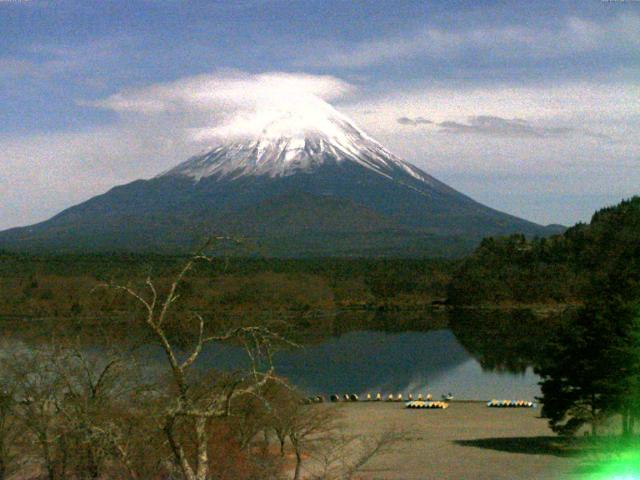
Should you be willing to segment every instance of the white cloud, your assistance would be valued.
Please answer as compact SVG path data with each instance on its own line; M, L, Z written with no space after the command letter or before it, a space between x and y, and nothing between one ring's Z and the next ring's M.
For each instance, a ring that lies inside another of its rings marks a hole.
M207 142L235 136L257 135L283 114L297 113L294 120L312 122L317 119L313 114L323 107L325 100L334 100L352 91L354 87L346 81L330 76L277 72L252 75L236 71L228 71L223 73L195 76L168 83L122 91L103 100L85 103L91 106L113 110L133 118L154 116L169 119L173 125L181 125L195 142Z
M544 138L574 135L579 135L597 138L603 140L610 140L612 138L602 133L594 132L585 128L579 128L571 126L559 126L535 125L525 120L516 118L512 119L508 119L493 115L476 115L468 118L467 122L447 121L438 123L439 132L464 135L465 134L476 134L505 137L520 138L532 137L537 138Z
M426 125L434 123L430 120L420 116L413 118L403 116L398 118L397 119L397 123L401 125L411 126L415 127L421 125Z
M285 73L277 72L258 74L250 74L232 70L219 74L207 74L190 77L171 82L123 91L100 101L86 102L91 105L123 112L153 113L179 111L195 109L209 111L220 108L233 110L246 105L253 107L262 103L288 104L296 102L299 97L316 96L325 100L331 100L341 96L354 88L346 82L333 76L312 75L301 73Z
M384 96L356 102L345 102L338 108L357 121L360 126L392 151L461 191L494 207L544 223L562 222L570 223L578 219L588 220L593 204L580 204L582 194L620 198L639 193L640 173L640 85L636 82L580 82L573 83L519 87L508 86L464 87L452 88L428 87L390 93ZM545 210L538 207L529 209L525 201L510 209L514 194L543 198L553 197L557 203ZM398 118L429 118L433 123L414 128L398 124ZM443 122L469 127L446 130L441 127ZM477 117L494 119L488 122L477 121ZM495 122L497 118L518 120L503 122ZM572 203L562 204L562 198L569 198ZM576 211L582 211L582 216L576 218Z
M54 75L58 74L65 71L65 69L69 68L69 64L60 60L50 60L39 62L11 57L2 57L0 60L0 79L8 79L13 81L17 78L30 77L30 78L47 79Z
M439 87L426 86L409 90L396 91L380 96L351 103L347 100L342 102L341 109L359 121L365 128L377 134L423 134L425 130L437 130L437 123L452 121L463 123L469 118L482 115L524 120L534 125L542 122L548 127L585 127L593 131L600 127L605 129L604 134L640 116L640 82L576 82L550 85L514 86L506 85ZM397 119L402 117L412 118L425 117L434 123L417 130L405 128L399 131Z
M623 54L637 56L640 45L640 14L626 13L599 23L577 17L568 17L560 27L555 28L514 25L483 27L457 31L451 31L430 27L396 36L364 41L354 45L343 45L325 42L305 52L297 61L301 66L356 68L378 65L399 59L428 58L450 62L471 52L478 58L489 60L555 59L570 55L597 52L612 55Z

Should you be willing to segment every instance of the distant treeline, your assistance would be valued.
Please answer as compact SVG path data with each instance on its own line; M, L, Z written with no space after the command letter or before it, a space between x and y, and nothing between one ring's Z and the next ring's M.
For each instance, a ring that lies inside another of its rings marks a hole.
M453 274L447 292L449 303L456 305L490 305L568 303L582 303L591 296L598 293L592 290L607 288L596 278L601 276L604 281L622 284L637 282L639 277L637 273L640 266L640 197L634 197L615 206L602 209L594 214L589 224L578 224L558 236L529 240L520 235L501 238L489 238L484 240L474 253L465 259ZM628 284L626 288L633 289L636 285Z
M286 310L300 311L357 308L417 308L431 305L433 301L446 299L450 305L478 305L501 306L581 304L591 295L598 275L606 275L607 282L630 282L630 269L638 268L640 260L640 196L594 213L591 224L579 224L554 237L529 239L521 235L485 239L473 254L461 260L389 258L323 258L293 259L216 257L211 263L200 264L183 287L184 308L202 311L226 311L238 314ZM35 255L0 251L0 315L63 317L118 314L128 308L121 297L93 290L98 284L113 281L142 285L149 275L160 283L174 275L186 256L114 253L94 254Z
M455 261L422 259L294 259L216 258L210 263L200 263L180 290L184 308L208 312L222 310L239 314L261 311L295 310L300 311L348 308L410 308L430 305L433 300L444 298L451 273L456 265ZM185 260L184 256L129 254L30 255L0 252L0 315L50 317L114 315L129 309L123 296L94 289L101 284L113 282L142 286L148 275L164 287Z

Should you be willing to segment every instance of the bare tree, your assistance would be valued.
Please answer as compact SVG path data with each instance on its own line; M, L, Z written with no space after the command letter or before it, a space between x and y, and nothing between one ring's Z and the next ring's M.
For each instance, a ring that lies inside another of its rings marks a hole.
M277 384L270 384L267 388L265 394L269 399L269 412L267 420L266 427L274 433L279 443L280 456L285 457L285 445L295 425L299 422L298 417L303 406L303 396L293 388L289 388L279 383ZM268 440L268 433L264 435Z
M118 478L151 478L148 468L144 469L145 476L139 476L140 465L130 460L140 458L138 451L150 443L148 439L139 441L144 431L139 424L148 423L150 409L146 405L144 410L136 408L144 399L139 396L144 385L139 378L131 373L131 365L125 370L125 359L116 352L102 350L91 353L57 341L54 347L27 348L4 357L0 364L4 384L13 386L11 390L4 390L8 404L12 406L11 416L6 419L12 428L13 442L8 445L8 454L17 453L22 467L31 469L40 464L48 480L100 478L119 470ZM156 448L153 456L157 458L161 449ZM0 436L4 424L0 420Z
M300 480L303 458L303 454L312 451L318 446L332 440L337 428L336 419L337 421L336 411L333 407L329 407L322 405L310 405L306 406L302 406L288 416L289 422L288 435L294 450L295 456L295 463L294 480Z
M18 420L29 438L29 442L23 442L34 446L33 456L40 460L49 480L54 480L66 477L68 455L69 451L66 441L66 436L58 421L59 411L57 407L62 398L59 380L52 369L45 352L19 352L4 360L3 365L3 374L11 376L18 387L14 392L14 400L19 406L15 412ZM21 455L26 456L27 452L23 451Z
M118 351L102 351L98 354L91 354L84 349L74 348L67 348L57 351L51 358L50 363L60 381L63 397L56 396L56 407L59 414L59 425L66 430L67 443L71 445L73 453L70 466L79 478L97 479L109 468L113 467L115 462L121 463L129 477L138 478L137 472L131 466L131 449L126 447L132 445L128 437L134 416L129 413L145 395L147 387L137 374L135 366Z
M269 329L261 326L236 327L217 335L207 331L204 318L196 312L192 312L189 318L182 318L183 327L190 319L197 323L195 339L185 355L168 333L167 325L171 310L179 298L179 289L185 278L197 262L208 262L212 261L204 252L213 244L209 241L202 249L190 258L176 276L165 294L161 294L149 277L146 281L146 293L137 291L126 285L109 285L111 287L124 292L138 302L144 309L144 323L163 350L170 374L171 395L163 414L163 429L178 469L187 480L207 480L209 476L209 428L213 419L230 415L232 403L239 397L257 396L269 381L278 381L274 374L272 355L275 347L286 342L281 336ZM232 382L207 384L195 383L190 373L204 346L212 342L222 342L226 341L238 342L243 346L250 361L250 368Z

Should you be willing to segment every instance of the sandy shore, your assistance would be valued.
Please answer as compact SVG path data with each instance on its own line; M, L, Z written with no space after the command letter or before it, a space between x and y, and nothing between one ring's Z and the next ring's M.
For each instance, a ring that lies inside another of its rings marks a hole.
M407 432L408 438L397 444L392 451L371 461L363 478L370 479L503 479L507 480L526 479L563 479L578 478L568 473L576 466L576 460L566 456L553 447L557 441L544 419L539 419L539 409L499 409L487 408L484 403L452 403L447 410L409 410L401 403L374 402L369 403L340 404L347 432L362 435L374 435L391 427Z

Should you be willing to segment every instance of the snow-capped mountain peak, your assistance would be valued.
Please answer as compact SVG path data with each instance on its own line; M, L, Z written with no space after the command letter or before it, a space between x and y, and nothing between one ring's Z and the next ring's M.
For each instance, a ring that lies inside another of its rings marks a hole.
M235 138L190 159L165 172L160 176L187 176L197 181L207 177L234 179L246 176L282 177L300 173L309 173L327 162L354 162L383 176L390 177L399 169L419 180L429 182L429 178L419 170L395 156L361 130L348 118L320 99L314 102L283 110L277 109L256 113L250 118L238 118L226 125L211 132L216 138ZM248 135L238 134L238 130L243 126L247 126Z
M348 119L320 100L299 102L295 95L291 101L275 104L277 99L268 99L272 106L256 115L236 116L212 131L204 131L202 140L222 138L218 146L192 158L155 178L130 182L72 207L37 225L0 232L0 249L68 250L185 252L210 235L230 234L259 240L261 254L278 256L420 256L449 254L457 248L470 248L479 237L517 232L533 235L547 235L548 229L491 209L476 202L395 156L359 129Z

